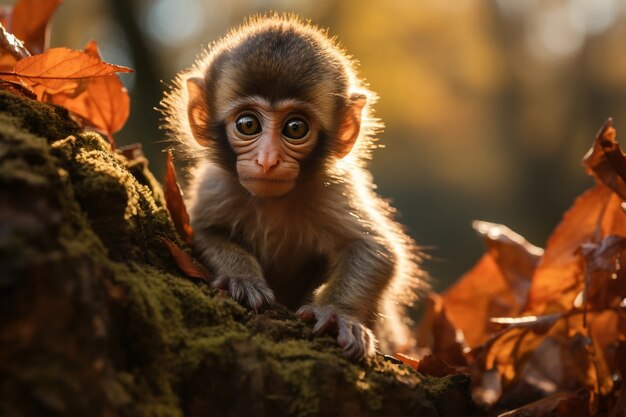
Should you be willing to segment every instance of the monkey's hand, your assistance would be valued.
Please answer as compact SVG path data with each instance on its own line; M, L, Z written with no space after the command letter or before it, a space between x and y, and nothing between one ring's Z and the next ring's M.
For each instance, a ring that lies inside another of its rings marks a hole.
M371 330L362 324L356 319L340 312L332 305L317 306L311 305L305 305L299 309L296 313L300 320L307 322L316 322L312 332L317 336L324 334L329 334L337 338L338 343L343 349L344 356L354 359L360 360L364 358L373 356L375 352L375 346L376 340Z
M256 312L261 307L265 305L271 305L274 301L274 295L272 291L264 280L252 277L240 277L218 276L212 283L213 287L227 290L230 296L240 303L246 305L251 308Z

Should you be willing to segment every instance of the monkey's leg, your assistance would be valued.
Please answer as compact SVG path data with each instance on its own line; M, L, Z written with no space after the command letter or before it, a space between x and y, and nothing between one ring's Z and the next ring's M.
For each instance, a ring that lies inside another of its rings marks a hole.
M274 294L264 279L262 269L255 257L235 243L218 234L202 231L194 236L195 247L203 261L212 268L215 273L215 278L212 285L217 288L225 289L237 301L250 307L257 312L261 306L274 303Z
M297 314L301 320L308 322L316 322L313 330L316 335L327 333L336 337L346 356L357 359L374 355L376 342L374 335L367 325L374 320L381 297L394 273L394 262L392 254L383 244L373 240L356 241L338 256L331 266L331 273L329 281L316 290L313 305L306 305L299 309Z

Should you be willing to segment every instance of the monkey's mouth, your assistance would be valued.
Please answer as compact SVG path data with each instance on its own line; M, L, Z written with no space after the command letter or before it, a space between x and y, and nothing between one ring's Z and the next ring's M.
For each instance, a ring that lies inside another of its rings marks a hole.
M295 179L276 178L254 177L242 177L240 180L241 185L247 189L254 197L278 197L287 193L293 189L295 185Z
M295 181L292 179L273 178L255 177L242 177L244 178L240 178L241 182L259 182L274 183L278 184L285 183L292 183Z

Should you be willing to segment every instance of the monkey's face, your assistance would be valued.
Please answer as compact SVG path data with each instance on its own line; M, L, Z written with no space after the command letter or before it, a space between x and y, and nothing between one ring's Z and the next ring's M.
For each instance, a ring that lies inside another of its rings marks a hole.
M237 104L224 118L229 142L236 156L236 169L240 183L253 195L259 197L276 197L286 194L294 188L299 175L301 164L313 150L317 141L319 129L315 118L303 103L293 100L283 100L274 104L256 97Z

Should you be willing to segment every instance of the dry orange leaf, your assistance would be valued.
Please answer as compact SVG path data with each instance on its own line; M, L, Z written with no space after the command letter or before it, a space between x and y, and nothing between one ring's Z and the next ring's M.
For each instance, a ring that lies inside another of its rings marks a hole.
M542 253L541 249L530 244L524 238L502 225L484 222L474 222L473 226L485 240L488 251L470 271L464 275L450 288L443 295L444 304L449 318L456 328L462 330L469 347L475 347L485 342L496 328L490 321L492 317L516 315L521 312L527 298L531 277Z
M528 309L536 313L552 305L558 305L565 310L569 309L584 285L585 272L580 253L584 245L600 245L603 240L611 235L626 236L626 217L623 207L623 201L626 197L626 159L616 140L616 133L610 118L602 127L596 137L593 146L584 158L583 163L589 173L594 175L598 183L593 189L580 196L565 214L562 220L549 239L544 256L533 277L529 300Z
M581 414L625 416L626 385L626 272L622 265L626 255L626 159L616 140L616 133L609 120L601 129L582 164L596 179L596 186L578 198L551 235L543 253L503 226L478 221L473 225L485 239L488 250L478 263L443 295L443 304L439 309L437 297L428 297L422 328L430 329L426 335L419 334L436 357L444 359L433 342L439 334L464 334L472 350L463 350L475 387L475 393L493 405L490 412L520 407L501 416L551 415L564 416ZM436 311L450 319L435 324ZM420 370L422 362L412 364Z
M626 235L626 217L621 207L622 200L605 186L599 184L578 198L572 207L565 214L561 222L549 238L545 252L533 276L527 309L534 314L542 314L546 308L566 310L571 308L576 297L583 287L583 266L580 261L580 250L583 244L599 242L606 236L610 234L621 234Z
M168 151L166 163L166 173L164 185L164 192L167 206L177 231L183 240L190 244L192 240L192 236L193 232L190 223L189 217L183 200L182 193L178 184L173 163L172 151Z
M416 371L419 365L420 361L420 360L411 356L403 354L398 352L393 356L397 359L400 360L403 364L412 368Z
M8 76L16 76L26 84L34 88L40 98L45 94L53 94L63 91L77 91L81 82L85 83L89 78L109 75L118 72L132 72L132 70L126 67L109 64L91 56L86 53L65 48L52 48L41 54L22 59L15 64L13 71L9 73L4 72L0 74L4 80Z
M455 326L451 321L444 306L443 300L441 296L433 292L428 292L424 300L424 313L423 318L417 330L418 334L417 339L419 346L424 348L428 348L432 354L452 365L457 366L465 366L467 363L464 353L466 346L463 330Z
M585 292L586 296L584 301L588 302L591 309L605 309L613 307L618 307L622 300L626 298L626 275L622 269L621 260L626 258L626 237L614 235L610 235L602 240L599 244L591 243L583 245L582 252L585 264Z
M428 355L419 360L417 367L417 371L422 374L437 377L444 377L448 375L460 373L444 361L435 356L431 355Z
M209 281L209 274L201 265L194 262L193 258L177 246L176 244L165 238L160 237L160 239L166 247L169 252L172 256L178 267L189 277Z
M598 181L604 184L618 194L622 199L626 199L626 158L619 145L616 140L616 132L612 125L612 119L608 119L597 134L593 145L583 159L583 164L589 173L594 175Z
M48 47L48 36L50 19L62 0L18 0L15 4L13 8L10 31L16 36L24 41L26 48L33 54L40 54Z
M114 73L108 75L92 78L87 81L78 95L74 94L60 93L50 95L46 97L48 101L65 107L81 118L85 125L92 127L106 135L114 145L113 134L121 129L127 120L130 112L130 98L118 75ZM85 54L102 62L96 41L90 41L85 48Z

